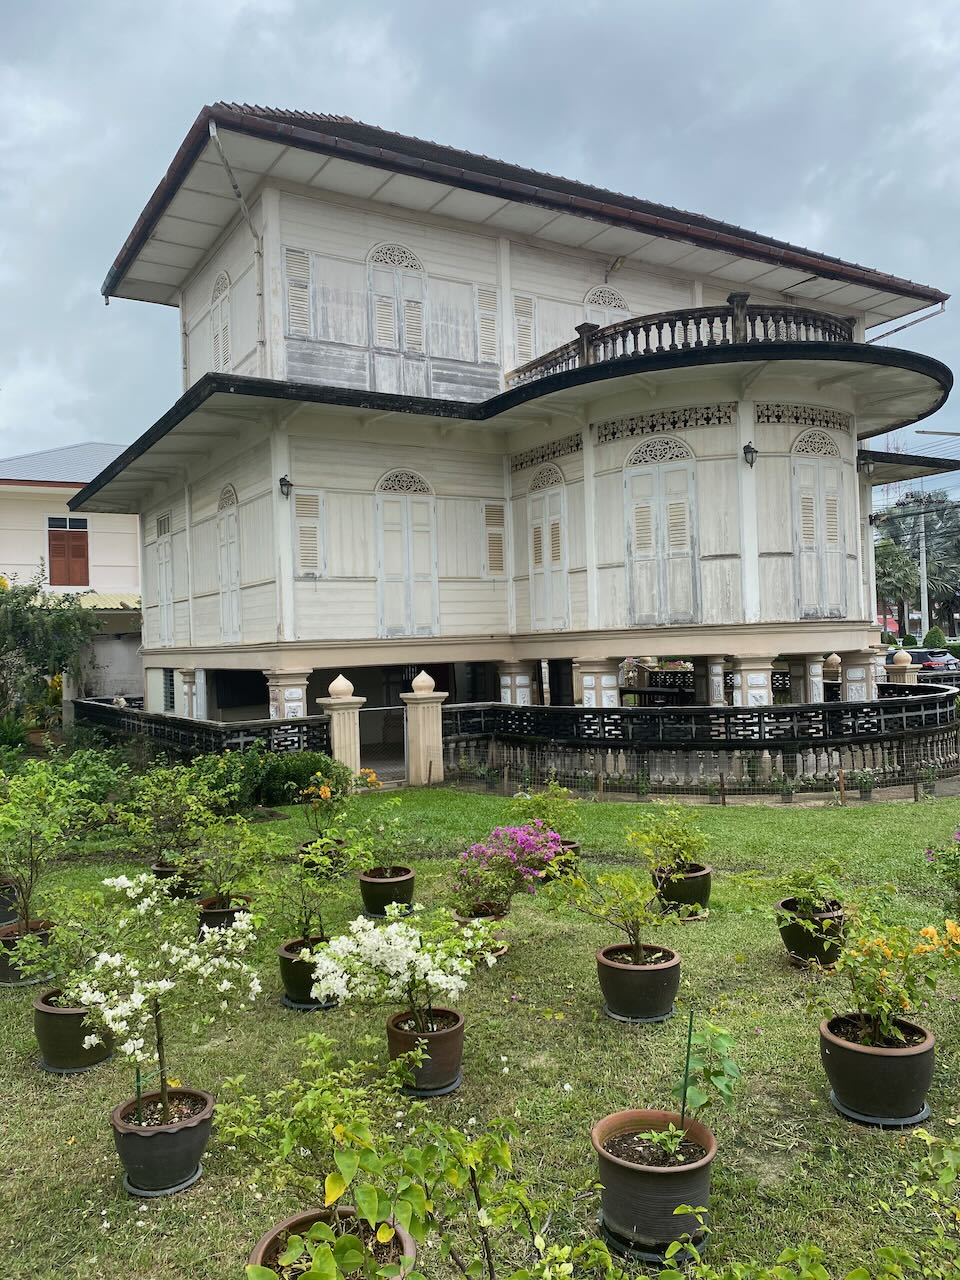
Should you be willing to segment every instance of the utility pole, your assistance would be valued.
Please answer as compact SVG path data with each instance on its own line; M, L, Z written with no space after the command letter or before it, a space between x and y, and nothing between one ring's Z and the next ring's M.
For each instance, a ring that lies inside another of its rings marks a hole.
M929 605L927 575L927 555L925 521L925 497L921 494L919 541L921 634L920 638L921 644L929 629Z

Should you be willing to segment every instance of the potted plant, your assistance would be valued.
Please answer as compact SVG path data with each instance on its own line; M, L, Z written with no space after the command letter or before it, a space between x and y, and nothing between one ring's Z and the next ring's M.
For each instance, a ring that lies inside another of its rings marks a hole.
M710 781L704 784L703 789L708 798L708 803L713 804L720 804L722 800L719 781Z
M793 804L796 787L795 781L785 776L780 780L779 787L779 791L781 803L788 804Z
M461 853L454 880L453 895L457 912L464 917L501 919L507 914L514 896L521 891L533 893L538 885L549 877L552 866L563 854L561 840L556 831L548 829L543 820L538 818L525 825L497 827L487 837Z
M947 893L947 908L952 911L960 911L960 829L954 833L953 842L939 847L926 849L924 855L925 860L934 870L945 886Z
M695 905L699 913L686 915L686 919L701 918L706 912L712 888L712 867L697 860L707 846L707 838L691 818L676 807L662 808L658 807L644 825L628 833L627 842L641 852L651 869L650 873L658 896L665 905Z
M64 1075L83 1073L112 1056L112 1035L107 1031L93 1043L87 1043L90 1031L89 1010L66 996L66 990L73 988L92 967L98 955L115 950L118 940L131 922L128 914L118 915L114 902L108 902L101 889L62 891L49 899L55 920L45 938L33 933L23 934L16 947L15 964L24 975L49 983L49 988L33 1000L34 1030L40 1053L40 1066L44 1071Z
M579 838L582 803L569 789L559 784L555 771L551 771L546 786L538 791L526 789L515 793L508 810L508 817L513 826L522 827L538 821L543 828L558 834L563 855L553 860L549 874L553 875L575 870L580 849Z
M261 984L244 956L255 939L250 915L243 913L223 929L205 930L197 937L193 913L168 896L149 871L132 878L123 875L103 881L128 921L121 951L100 953L86 972L64 983L64 996L84 1009L96 1029L85 1038L88 1048L110 1032L117 1053L135 1067L136 1094L114 1108L110 1116L115 1143L125 1173L123 1186L131 1195L145 1197L174 1194L194 1184L202 1173L200 1162L211 1133L214 1099L208 1092L171 1083L168 1073L168 1021L178 1013L202 1012L209 1018L226 1011L233 1000L243 1004L258 995ZM157 1090L144 1092L146 1066L155 1064Z
M694 1035L691 1011L684 1076L674 1095L680 1098L680 1111L635 1108L606 1115L592 1127L591 1140L598 1157L601 1192L601 1220L613 1248L639 1261L662 1262L673 1241L686 1237L695 1247L704 1237L712 1164L717 1152L716 1138L706 1124L691 1116L717 1101L729 1106L740 1071L730 1056L734 1039L725 1029L708 1022Z
M415 883L415 871L403 861L408 855L409 839L399 817L392 810L396 802L392 801L390 805L368 819L362 830L370 864L359 875L361 894L365 913L372 919L384 919L391 904L395 904L409 911L413 902Z
M55 857L65 851L77 828L88 820L90 807L77 783L65 777L48 761L30 760L14 776L0 778L0 868L12 906L14 921L0 926L0 986L19 985L26 981L37 981L41 975L24 975L16 966L17 948L24 936L30 933L45 943L49 936L50 922L38 917L37 906L38 893Z
M804 968L813 964L828 967L836 963L843 945L844 924L843 893L836 879L841 869L837 861L823 860L807 868L799 868L779 882L785 895L777 904L776 915L779 932L792 962Z
M860 770L852 770L847 775L847 783L858 790L860 800L865 802L871 799L875 781L875 775L872 769L865 768Z
M224 802L210 793L208 773L183 766L153 768L136 779L130 799L117 810L116 821L131 841L135 852L145 860L155 876L165 881L169 892L174 896L196 896L196 854L204 832L219 820L215 808Z
M596 953L598 980L604 1000L604 1013L618 1021L632 1023L662 1022L672 1016L680 978L680 957L671 949L643 941L647 931L677 918L675 911L664 912L632 872L617 872L602 875L592 882L580 877L558 882L558 893L574 910L622 934L624 940L600 948Z
M250 911L251 897L245 890L250 887L263 863L266 851L275 844L274 838L258 830L242 817L214 819L201 830L195 851L190 854L186 871L199 895L199 929L214 929L233 925L238 915Z
M403 1004L402 1011L391 1014L387 1021L388 1052L392 1059L409 1053L419 1042L425 1042L428 1054L414 1072L410 1093L422 1098L451 1093L460 1085L464 1032L464 1015L437 1000L454 1000L464 989L467 977L482 954L492 965L494 945L490 928L482 924L460 927L450 912L436 912L426 921L417 910L410 919L400 917L401 908L394 904L388 908L388 922L384 928L362 916L352 922L349 933L334 939L315 952L313 997L319 1000L335 998L342 1002L354 998Z
M313 832L313 838L301 847L305 849L335 826L342 825L345 819L344 806L352 792L359 789L377 789L381 784L374 770L363 768L354 776L348 765L328 757L323 757L324 762L321 768L315 772L297 794L297 802L303 806L305 817Z
M367 852L357 829L330 827L324 835L302 849L298 858L273 876L263 893L265 905L281 917L287 930L293 934L280 945L278 955L280 972L284 990L282 1001L289 1008L300 1011L334 1008L337 1001L317 1002L310 993L313 983L312 950L328 940L325 917L333 887L348 874L366 863Z
M936 795L936 788L940 773L938 766L931 764L927 764L918 769L918 776L925 794L932 796Z
M850 1011L824 1018L820 1025L821 1060L831 1086L830 1099L835 1109L848 1118L880 1128L901 1128L921 1122L930 1113L925 1099L932 1079L935 1044L933 1034L905 1017L935 988L939 971L960 966L960 926L948 919L941 930L929 925L917 931L903 924L886 928L875 912L867 910L857 920L853 936L848 936L833 972L850 985Z

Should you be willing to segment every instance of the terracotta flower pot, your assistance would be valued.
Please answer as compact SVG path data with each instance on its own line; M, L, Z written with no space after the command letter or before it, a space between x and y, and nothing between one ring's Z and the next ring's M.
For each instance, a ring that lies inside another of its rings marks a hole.
M199 915L198 932L205 926L210 929L231 927L238 916L249 912L250 897L246 895L234 895L230 900L234 905L223 906L218 904L218 899L212 896L199 899Z
M838 959L843 947L844 929L844 911L840 903L833 903L829 908L811 915L798 917L796 911L796 899L791 897L780 901L777 908L777 918L779 931L792 963L802 967L818 964L824 967L832 967Z
M665 948L642 944L641 952L652 957L659 954L662 958L649 963L635 964L630 961L630 946L622 944L613 944L597 950L596 957L599 983L603 995L605 1013L616 1020L638 1023L659 1022L668 1019L674 1013L674 1000L680 983L680 958L674 951Z
M387 906L393 903L409 906L413 900L415 881L415 871L405 866L391 866L389 867L375 867L359 875L361 893L366 914L370 917L381 918L386 915Z
M7 878L0 878L0 926L15 922L17 918L16 902L12 884Z
M333 1210L315 1208L290 1216L269 1229L260 1239L251 1251L247 1264L276 1268L278 1258L290 1236L305 1234L317 1221L330 1221ZM395 1226L398 1258L407 1258L410 1264L404 1267L398 1280L407 1274L417 1253L417 1246L412 1237L398 1224L391 1224ZM337 1206L336 1212L340 1220L357 1216L353 1205Z
M926 1097L933 1075L935 1051L935 1037L923 1028L904 1020L896 1019L894 1024L911 1039L922 1037L917 1043L896 1047L877 1047L853 1043L837 1033L845 1018L841 1016L823 1020L820 1025L820 1045L821 1061L831 1086L831 1102L840 1113L862 1123L884 1128L901 1128L920 1123L930 1115ZM847 1014L846 1019L857 1019L857 1014Z
M653 881L659 897L663 903L698 907L701 912L707 908L712 890L712 867L691 862L684 871L669 873L660 868L653 873Z
M52 1002L61 994L58 990L51 990L33 1000L34 1029L41 1056L40 1064L43 1070L62 1075L82 1073L112 1057L113 1041L109 1032L101 1032L103 1042L85 1049L82 1042L92 1029L85 1019L88 1011L81 1007L64 1007Z
M496 912L489 909L489 904L478 904L473 912L465 914L455 911L454 916L458 924L464 926L479 923L497 925L506 918L507 910ZM488 953L498 958L507 953L509 946L504 930L499 928L494 931L494 938L499 945Z
M197 1089L175 1088L168 1091L171 1099L186 1097L202 1101L202 1109L192 1116L166 1125L139 1126L128 1121L137 1108L136 1098L130 1098L112 1110L110 1118L117 1150L125 1171L123 1186L130 1194L145 1198L175 1194L194 1184L202 1174L201 1159L211 1136L215 1100L211 1094ZM142 1103L147 1104L159 1101L159 1092L152 1092L142 1095Z
M439 1031L419 1033L414 1030L403 1030L400 1025L411 1017L409 1011L392 1014L386 1024L389 1056L394 1059L412 1050L421 1039L427 1044L427 1056L420 1067L414 1069L414 1083L405 1090L417 1097L428 1097L451 1093L459 1087L462 1075L461 1067L464 1041L464 1017L457 1011L434 1007L433 1014L455 1018L454 1024Z
M278 951L279 966L284 989L283 1002L287 1007L300 1011L328 1010L336 1007L337 1002L335 998L325 1001L318 1001L312 996L313 976L313 963L300 958L300 952L304 947L311 948L320 944L325 940L317 935L306 939L291 939L283 943Z
M25 975L17 968L13 961L13 951L22 933L19 921L0 927L0 986L14 986L31 985L44 979ZM50 922L31 919L28 932L37 936L45 945L49 940Z
M659 1110L623 1110L609 1115L596 1123L591 1132L591 1141L598 1155L602 1221L620 1251L631 1249L653 1258L659 1258L668 1244L684 1235L690 1235L695 1242L703 1233L695 1215L674 1213L681 1204L705 1209L709 1202L711 1165L718 1151L714 1134L699 1121L687 1118L685 1128L688 1138L702 1147L706 1153L699 1160L686 1164L661 1167L631 1163L604 1151L604 1142L621 1134L666 1130L670 1123L680 1126L680 1114Z

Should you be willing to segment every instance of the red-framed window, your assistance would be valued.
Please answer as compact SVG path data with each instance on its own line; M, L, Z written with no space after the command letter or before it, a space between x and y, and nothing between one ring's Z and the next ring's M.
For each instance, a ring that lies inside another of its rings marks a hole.
M78 517L48 517L48 558L49 580L51 586L89 586L89 553L87 519Z

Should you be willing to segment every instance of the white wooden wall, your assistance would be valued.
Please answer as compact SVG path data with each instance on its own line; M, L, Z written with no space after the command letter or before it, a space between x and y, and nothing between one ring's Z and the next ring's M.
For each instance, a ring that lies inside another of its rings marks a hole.
M39 492L22 485L5 488L0 484L0 575L24 581L34 577L43 565L45 575L49 575L48 532L47 517L69 517L67 501L76 491L61 488ZM87 589L104 593L138 593L140 589L138 553L138 525L136 516L89 513L81 513L87 521L90 584Z

